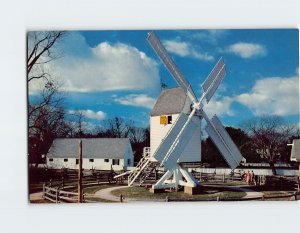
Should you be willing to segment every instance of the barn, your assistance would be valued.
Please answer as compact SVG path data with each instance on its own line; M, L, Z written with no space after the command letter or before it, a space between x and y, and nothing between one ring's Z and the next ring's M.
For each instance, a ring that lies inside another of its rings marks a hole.
M150 119L150 137L151 157L153 155L160 144L170 129L176 121L182 111L183 113L189 114L191 110L191 102L182 88L178 87L179 88L174 88L163 90L157 100L151 112ZM200 127L200 123L199 116L193 116L193 120L197 128L194 134L184 150L182 156L180 157L178 162L197 162L201 161L201 150Z
M128 167L133 167L134 161L133 153L132 148L130 142L128 138L86 138L82 140L82 155L83 159L82 166L83 169L110 170L127 170ZM78 153L79 153L79 138L61 138L54 140L50 149L46 157L47 165L49 168L58 169L64 168L73 169L78 169L79 165Z

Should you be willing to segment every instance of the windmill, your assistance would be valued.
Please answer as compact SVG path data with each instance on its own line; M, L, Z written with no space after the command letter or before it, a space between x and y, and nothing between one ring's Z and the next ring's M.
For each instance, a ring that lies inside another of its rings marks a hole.
M204 101L209 102L226 74L225 61L221 58L217 63L207 78L201 86L203 92L201 97L198 100L190 84L176 65L154 32L150 32L146 38L160 59L177 83L183 90L187 97L182 111L153 153L149 156L150 153L142 159L133 172L129 176L128 185L130 186L136 178L145 174L145 171L151 172L158 162L167 172L152 186L153 190L162 189L169 187L178 189L178 185L193 188L199 185L198 181L187 171L181 167L178 163L185 148L194 134L196 130L200 130L199 125L202 120L206 120L206 125L205 130L212 140L220 152L231 169L235 169L243 158L238 149L224 128L216 115L210 119L203 109ZM200 123L197 124L197 119Z

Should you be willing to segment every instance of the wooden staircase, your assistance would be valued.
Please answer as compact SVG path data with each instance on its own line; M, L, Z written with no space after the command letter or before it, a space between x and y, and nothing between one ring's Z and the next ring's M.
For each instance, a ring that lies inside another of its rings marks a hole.
M138 177L140 177L139 182L140 185L145 181L159 164L158 162L152 161L150 159L150 147L145 147L143 151L143 155L141 160L139 162L135 168L128 177L128 186L131 186Z

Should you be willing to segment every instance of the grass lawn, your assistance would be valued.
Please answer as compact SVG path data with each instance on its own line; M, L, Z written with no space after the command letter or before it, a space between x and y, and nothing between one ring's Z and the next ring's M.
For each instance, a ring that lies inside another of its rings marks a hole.
M99 202L104 203L102 202L107 203L120 203L118 202L113 201L105 199L104 199L97 197L89 197L85 199L92 202L97 202L97 203Z
M243 192L221 188L202 187L203 189L201 194L194 195L190 195L185 193L182 191L176 192L174 191L162 193L158 193L154 194L152 193L148 190L143 187L127 187L129 188L120 189L112 191L112 195L118 196L122 195L126 198L143 199L153 199L151 200L160 199L166 199L166 196L167 197L172 200L187 200L185 201L193 200L206 201L217 200L218 195L221 199L237 198L241 198L246 195L245 192Z

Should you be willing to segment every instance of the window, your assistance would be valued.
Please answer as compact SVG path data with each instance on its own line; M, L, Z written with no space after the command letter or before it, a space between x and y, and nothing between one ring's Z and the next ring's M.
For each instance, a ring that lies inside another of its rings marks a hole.
M94 162L94 159L89 159L89 162Z
M167 117L165 116L160 116L160 124L166 125L167 123Z
M108 163L109 161L109 159L104 159L104 162Z
M119 165L119 159L113 159L112 164L113 165Z
M130 165L130 159L127 159L127 165Z
M68 162L68 159L64 159L64 162Z
M53 158L49 158L49 162L53 162Z
M170 116L172 115L168 116L168 124L172 124L172 116Z
M79 159L76 159L76 164L79 164Z
M168 124L172 124L172 115L168 115L170 116L160 116L160 124L167 125Z

